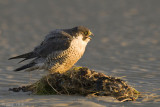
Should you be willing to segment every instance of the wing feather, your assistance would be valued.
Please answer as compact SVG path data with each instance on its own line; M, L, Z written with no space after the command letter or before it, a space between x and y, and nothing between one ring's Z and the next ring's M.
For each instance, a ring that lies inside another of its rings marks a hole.
M54 33L52 32L51 34L47 35L47 37L45 39L39 46L34 49L34 52L40 57L44 57L44 58L48 56L48 55L52 53L53 54L55 52L65 50L69 48L72 38L70 35L65 32L60 32L56 33L58 32Z

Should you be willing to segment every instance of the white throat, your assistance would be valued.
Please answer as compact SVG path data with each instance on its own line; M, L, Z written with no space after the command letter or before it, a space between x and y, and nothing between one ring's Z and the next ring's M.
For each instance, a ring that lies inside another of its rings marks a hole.
M84 53L87 43L91 40L89 38L87 41L87 38L84 42L83 37L82 35L79 36L74 38L71 43L71 47L74 47L78 52L83 53Z

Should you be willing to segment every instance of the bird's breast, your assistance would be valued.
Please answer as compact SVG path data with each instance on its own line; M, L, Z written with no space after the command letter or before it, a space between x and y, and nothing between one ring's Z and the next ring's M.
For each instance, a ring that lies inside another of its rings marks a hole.
M76 39L73 39L71 42L70 46L67 50L60 52L62 54L58 55L61 58L54 59L56 58L52 59L54 58L50 59L53 60L48 62L50 62L49 66L50 64L49 68L51 68L51 72L64 72L68 70L80 59L84 52L86 47L87 43L85 42L80 38Z
M69 48L71 50L77 52L75 53L83 54L85 50L87 44L88 43L82 40L83 37L79 36L78 38L73 39Z

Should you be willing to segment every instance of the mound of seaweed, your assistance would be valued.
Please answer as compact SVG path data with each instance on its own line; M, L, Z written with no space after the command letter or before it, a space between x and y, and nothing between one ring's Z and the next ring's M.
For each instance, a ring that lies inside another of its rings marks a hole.
M34 93L35 94L42 95L61 94L66 94L71 95L76 94L81 95L85 95L106 96L110 96L114 97L118 100L123 102L124 101L133 101L137 99L140 94L139 92L130 86L127 85L126 82L120 79L114 77L108 76L102 73L99 73L95 71L89 69L85 67L75 67L70 70L66 72L61 74L59 73L50 74L41 78L40 80L30 85L17 88L10 89L11 91L15 91L17 92L21 90L25 92L28 91L30 91Z

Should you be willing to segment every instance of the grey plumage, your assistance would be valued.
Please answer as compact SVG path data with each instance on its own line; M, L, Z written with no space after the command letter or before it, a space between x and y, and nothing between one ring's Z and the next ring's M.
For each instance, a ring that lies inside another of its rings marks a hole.
M22 60L18 63L20 63L26 60L36 57L36 54L34 52L30 52L28 53L27 53L14 57L9 58L9 60L13 59L26 58Z
M9 61L11 59L25 58L19 62L22 62L29 59L33 59L30 63L23 66L19 68L15 69L15 71L19 71L25 69L27 69L27 71L30 71L38 69L44 69L48 70L52 73L57 72L64 72L69 69L80 59L84 52L87 44L90 40L91 38L88 36L92 35L92 34L88 28L82 26L78 26L70 29L58 29L51 32L45 37L44 41L31 52L14 57L10 58L9 57Z
M33 67L36 63L32 62L32 63L27 64L16 69L13 71L20 71L27 68Z

